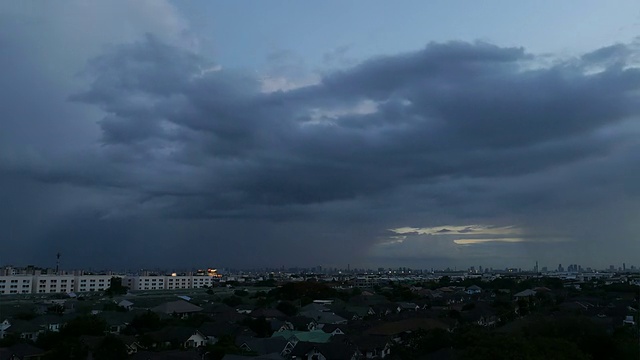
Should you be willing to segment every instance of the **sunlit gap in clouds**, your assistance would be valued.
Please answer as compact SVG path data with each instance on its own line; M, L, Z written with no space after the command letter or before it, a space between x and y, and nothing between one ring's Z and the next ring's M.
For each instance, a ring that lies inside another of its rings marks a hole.
M473 245L478 244L495 242L514 243L524 242L527 240L520 238L495 238L491 239L457 239L453 240L454 243L458 245Z

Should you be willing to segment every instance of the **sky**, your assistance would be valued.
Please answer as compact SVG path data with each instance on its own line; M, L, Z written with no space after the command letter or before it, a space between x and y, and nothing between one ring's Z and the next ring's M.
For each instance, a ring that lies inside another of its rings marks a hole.
M55 266L55 254L61 252L62 268L164 268L359 267L466 268L470 266L533 268L535 262L555 269L560 264L602 267L640 264L640 4L636 1L485 1L320 1L68 1L62 2L0 2L0 222L2 245L0 264Z

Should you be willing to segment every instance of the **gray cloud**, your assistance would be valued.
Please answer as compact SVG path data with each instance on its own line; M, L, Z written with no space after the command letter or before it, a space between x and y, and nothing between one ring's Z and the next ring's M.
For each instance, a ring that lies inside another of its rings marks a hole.
M486 43L433 43L418 51L375 58L346 69L327 71L317 84L266 93L259 76L216 67L216 63L150 35L139 41L110 47L105 53L91 60L83 74L89 86L68 98L74 104L100 109L105 115L99 121L100 143L58 155L40 154L37 161L32 157L4 156L0 164L5 172L51 186L59 184L73 188L74 196L88 192L100 199L82 208L94 209L87 220L75 213L52 230L49 236L60 239L72 234L102 238L108 223L126 229L114 235L120 243L149 244L140 237L153 236L161 239L160 253L174 251L170 236L196 241L195 231L207 234L205 242L225 253L236 253L231 262L246 264L267 264L290 261L295 250L305 254L295 259L319 262L367 261L368 251L390 227L462 225L478 220L501 226L517 223L533 237L574 236L597 247L607 243L584 235L590 224L580 224L580 215L599 211L628 196L638 198L637 148L640 72L633 62L638 53L634 44L619 44L550 66L540 66L537 57L521 48L506 48ZM449 241L435 257L447 259L491 259L484 244L482 256L459 250ZM620 249L628 249L630 226L617 226ZM274 259L246 258L237 251L260 248ZM556 213L572 220L554 224L556 231L545 230ZM402 251L416 252L399 247L385 252L391 257L402 258ZM235 236L233 241L223 240L249 224L256 228ZM161 229L143 236L135 233L152 226ZM69 232L75 222L86 222L88 226ZM177 226L161 225L164 218L181 223ZM332 260L330 255L342 247L349 248ZM611 218L599 225L611 229ZM635 206L626 203L619 211L626 211ZM594 207L589 212L580 207L585 203ZM498 250L511 244L490 245ZM190 254L207 247L199 244ZM332 235L322 234L328 226Z

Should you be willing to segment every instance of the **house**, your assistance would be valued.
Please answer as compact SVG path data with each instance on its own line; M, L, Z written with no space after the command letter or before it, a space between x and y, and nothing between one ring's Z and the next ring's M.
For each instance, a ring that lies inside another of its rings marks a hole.
M261 355L266 355L276 353L286 358L291 352L294 347L294 344L282 337L261 338L251 337L243 337L237 339L236 343L242 351L252 352Z
M125 344L127 351L128 354L131 355L136 353L141 350L145 349L138 341L136 337L132 336L123 336L121 335L117 337Z
M320 328L323 332L333 335L332 336L339 335L343 335L346 333L340 327L344 328L344 325L338 324L325 324Z
M107 324L109 332L113 334L119 334L130 324L133 319L133 315L134 314L130 313L111 311L103 311L96 316L103 319Z
M391 351L392 341L390 337L377 335L362 335L360 336L349 338L349 343L355 345L357 349L359 358L372 359L384 358L389 355Z
M293 360L354 360L358 359L359 352L356 346L344 343L336 342L321 344L306 342L299 342L291 353L290 358Z
M254 318L258 318L263 317L267 320L269 320L277 318L285 318L286 316L280 311L276 309L272 309L270 308L268 309L262 308L260 309L256 309L250 312L250 316Z
M158 347L177 346L185 348L193 348L206 345L208 340L207 337L198 331L198 330L186 327L167 327L157 331L149 333L150 338L155 342L155 346Z
M472 285L472 286L467 287L465 291L468 295L478 294L482 292L482 288L476 285Z
M17 343L17 344L4 348L0 348L0 359L5 360L39 360L43 358L45 354L45 351L32 345L25 343Z
M284 331L273 333L271 337L282 337L293 343L295 345L298 341L302 341L318 343L325 343L329 341L332 336L331 334L328 334L320 330L315 330L306 332L304 331Z
M400 312L401 310L400 306L396 304L390 303L381 303L383 304L378 304L374 305L370 308L370 312L374 315L376 315L381 318L391 314Z
M67 321L67 317L63 317L58 315L46 314L48 315L42 315L37 317L31 321L34 324L40 326L43 330L48 331L55 332L59 332L62 327Z
M288 317L284 319L286 324L288 328L282 330L291 330L306 331L310 331L315 330L318 324L314 319L306 316L291 316L293 317Z
M176 315L182 317L188 316L188 315L202 311L202 308L198 306L183 300L178 300L176 301L166 302L151 309L151 311L162 314L171 315Z
M420 308L421 307L416 304L411 302L398 302L397 304L401 311L418 311Z
M330 310L327 305L320 303L311 303L304 306L300 309L301 312L306 311L328 311Z
M254 307L250 305L244 304L239 304L235 309L237 313L242 314L250 314L254 309Z
M515 294L514 297L516 300L528 298L532 297L536 295L536 293L535 291L530 289L527 289Z
M132 310L134 303L131 302L125 299L121 301L117 304L117 305L127 310Z
M201 334L205 336L208 344L215 344L221 337L226 335L234 337L243 336L253 336L256 334L247 328L233 323L217 321L218 322L206 322L201 325L198 330Z
M33 341L36 341L39 335L44 332L44 329L30 321L14 319L8 322L10 323L10 326L4 330L4 337L10 336L14 336L21 339Z
M269 323L271 331L274 332L288 330L293 330L293 326L289 323L283 320L277 319L272 319Z
M627 315L623 321L623 326L626 325L636 326L635 325L634 317L632 315L628 315L628 317Z
M235 309L225 304L217 303L213 304L209 304L203 305L203 313L207 314L214 318L216 321L235 322L240 322L245 319L248 315L238 313Z
M6 319L1 323L0 324L0 339L4 338L5 336L5 330L9 328L11 325L11 324L8 319Z
M369 315L371 315L369 306L349 306L349 305L341 309L334 309L334 313L348 320L361 320Z
M320 324L346 324L348 320L332 312L326 311L309 310L299 313L303 316L313 319Z

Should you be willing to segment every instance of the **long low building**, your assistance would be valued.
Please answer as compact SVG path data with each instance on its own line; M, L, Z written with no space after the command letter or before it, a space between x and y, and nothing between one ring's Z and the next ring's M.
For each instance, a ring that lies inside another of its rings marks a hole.
M123 285L127 286L132 290L160 290L165 289L169 290L174 289L186 289L208 287L213 285L214 277L205 275L179 275L174 274L170 275L127 276L123 280Z
M23 294L38 294L82 292L88 292L103 291L110 287L112 275L44 275L40 274L34 275L20 274L22 275L16 275L0 276L0 295Z
M0 295L30 294L75 293L102 291L106 290L111 284L112 276L122 277L122 284L132 290L166 290L200 288L212 286L215 277L206 275L174 275L140 276L136 275L130 276L106 275L73 275L67 274L63 275L20 274L0 276Z

